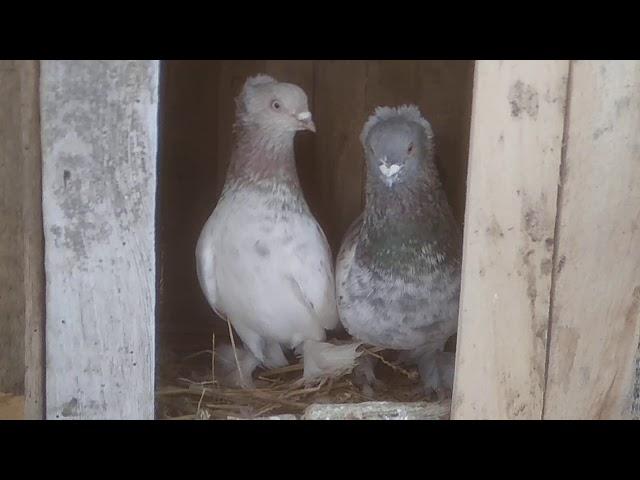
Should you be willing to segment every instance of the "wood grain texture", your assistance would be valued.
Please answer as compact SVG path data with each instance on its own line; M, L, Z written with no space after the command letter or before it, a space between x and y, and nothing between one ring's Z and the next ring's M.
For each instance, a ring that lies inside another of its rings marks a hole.
M477 61L476 65L471 132L462 285L452 419L540 419L542 414L551 277L557 190L563 131L568 61Z
M417 102L422 112L431 122L436 141L437 162L443 184L454 213L459 222L463 222L465 205L466 191L467 166L473 83L473 61L418 61L418 72L420 83L417 93Z
M315 66L314 117L318 128L313 162L316 167L315 181L319 188L320 205L319 220L323 227L331 246L333 254L337 255L341 240L348 227L361 212L363 205L364 160L359 135L367 115L365 100L366 78L366 63L362 61L317 61Z
M640 124L640 61L576 61L572 63L569 111L567 119L566 152L563 164L559 208L558 234L554 268L555 273L548 377L546 391L544 417L552 419L610 419L629 418L632 414L640 325Z
M39 61L16 61L21 86L20 91L21 151L23 166L23 194L22 198L23 222L25 311L25 371L24 375L25 393L24 418L29 419L44 419L45 393L44 389L45 375L44 339L45 327L45 286L44 263L44 240L42 210L42 163L40 137Z
M158 70L158 61L42 61L41 66L41 108L47 321L46 326L46 418L87 419L151 419L154 413L155 237L155 214Z
M24 351L25 313L24 269L23 218L22 200L23 192L23 167L21 147L20 84L20 78L15 61L3 59L0 63L0 101L2 105L0 109L0 292L0 391L17 394L24 392Z

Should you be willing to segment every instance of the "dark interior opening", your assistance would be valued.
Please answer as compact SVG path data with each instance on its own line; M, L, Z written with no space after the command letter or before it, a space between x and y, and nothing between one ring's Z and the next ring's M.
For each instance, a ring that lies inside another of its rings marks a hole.
M226 324L215 317L202 294L197 281L194 252L200 230L214 208L223 185L232 139L231 132L234 114L234 100L247 76L265 72L279 80L299 84L306 92L317 129L317 134L305 133L296 136L296 152L298 171L304 192L311 209L327 235L335 256L346 229L362 209L364 168L359 136L364 123L377 105L417 104L434 129L439 167L444 185L457 218L462 222L464 214L468 146L473 76L473 61L229 61L163 61L161 72L158 208L158 320L157 327L159 370L174 356L211 348L212 329L218 338L228 337Z

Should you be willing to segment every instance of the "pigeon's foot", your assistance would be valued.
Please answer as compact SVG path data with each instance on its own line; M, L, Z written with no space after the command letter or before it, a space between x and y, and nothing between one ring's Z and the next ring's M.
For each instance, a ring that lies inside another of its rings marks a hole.
M280 368L289 365L289 362L286 357L280 344L276 342L270 342L264 341L264 346L263 350L264 360L263 362L266 368L271 369Z
M353 376L354 384L360 388L365 396L370 397L374 397L373 387L381 388L385 388L385 383L376 377L375 370L378 360L370 355L365 354L358 359L358 363L353 371Z
M219 383L228 387L249 389L254 388L253 373L260 364L259 360L248 350L243 348L238 348L234 349L231 345L224 345L216 349L215 370L215 377Z
M452 397L454 366L455 354L448 352L434 352L436 353L425 354L419 358L417 363L425 393L430 400L435 400L439 401Z
M302 346L304 370L303 375L303 382L307 385L322 378L337 378L352 371L356 367L358 358L362 354L356 350L360 343L352 343L340 345L334 345L330 343L312 340L305 340Z

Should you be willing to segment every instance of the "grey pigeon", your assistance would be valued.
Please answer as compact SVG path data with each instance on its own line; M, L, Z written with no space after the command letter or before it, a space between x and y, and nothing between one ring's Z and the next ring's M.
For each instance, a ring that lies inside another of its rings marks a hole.
M289 349L305 350L305 342L322 342L325 338L325 330L334 328L338 322L332 259L326 237L311 213L301 190L296 170L294 151L294 137L297 131L315 129L304 91L296 85L278 82L265 74L247 79L236 101L235 141L222 194L215 209L203 227L196 249L197 273L201 287L211 307L219 316L229 321L249 352L234 353L239 362L240 379L246 387L251 384L250 374L258 364L271 368L285 366L288 362L284 352ZM323 349L316 346L312 352L320 351L310 363L315 371L328 362L322 357Z
M446 341L456 332L460 284L461 246L461 230L454 217L442 186L434 160L434 142L432 128L415 106L402 106L397 108L379 107L366 123L361 134L366 160L366 197L364 210L347 231L337 259L336 276L339 316L347 331L358 340L384 348L403 351L405 360L416 362L426 391L442 397L451 390L453 379L453 355L443 352ZM375 377L369 371L364 373L369 382Z

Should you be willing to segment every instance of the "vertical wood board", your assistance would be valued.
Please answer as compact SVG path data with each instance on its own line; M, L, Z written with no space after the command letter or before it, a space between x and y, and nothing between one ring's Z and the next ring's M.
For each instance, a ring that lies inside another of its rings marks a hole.
M158 61L43 61L41 65L41 113L43 168L43 208L45 239L46 297L46 384L47 418L86 419L151 419L154 414L155 242L155 214L158 71Z
M546 351L557 191L563 132L568 61L477 61L476 65L471 130L462 284L452 418L517 419L541 419L542 413L546 358Z
M637 385L637 362L640 322L640 61L573 61L572 66L565 157L563 163L558 218L558 231L551 329L550 351L544 417L552 419L616 419L630 418L635 394L635 416L639 413Z

